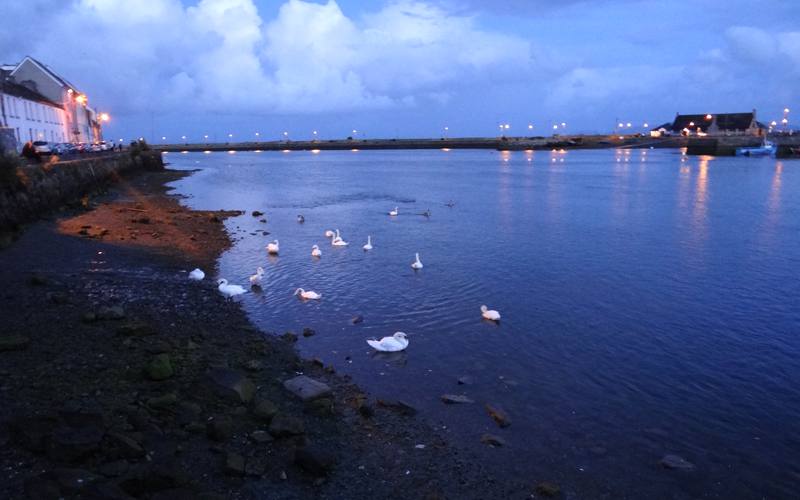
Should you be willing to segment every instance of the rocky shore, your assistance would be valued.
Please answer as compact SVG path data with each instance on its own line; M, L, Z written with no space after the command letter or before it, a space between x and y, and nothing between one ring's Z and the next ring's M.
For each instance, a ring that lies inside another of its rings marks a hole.
M0 252L0 310L3 320L0 330L0 498L149 498L154 499L209 498L524 498L551 495L522 477L518 484L496 481L479 461L458 451L415 417L413 408L399 401L376 401L320 362L299 360L293 348L297 336L264 334L252 326L236 303L223 299L209 278L199 283L187 280L187 271L200 266L211 277L216 257L230 244L222 222L230 213L189 211L168 195L164 183L184 174L168 171L144 173L125 179L109 193L90 201L84 209L29 226L17 241Z

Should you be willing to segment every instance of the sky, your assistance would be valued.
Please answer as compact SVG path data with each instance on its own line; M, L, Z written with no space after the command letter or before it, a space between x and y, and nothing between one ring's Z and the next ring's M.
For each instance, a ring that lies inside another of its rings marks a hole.
M256 138L309 138L316 129L319 138L382 137L491 136L506 122L512 135L545 135L553 133L552 124L566 123L563 133L609 133L618 121L633 123L634 129L670 121L676 113L713 113L757 110L760 121L780 119L784 108L795 108L800 121L800 0L419 0L0 0L0 12L6 21L0 35L0 63L14 63L31 54L87 93L91 106L112 116L104 135L127 140L142 136L152 141L194 141Z

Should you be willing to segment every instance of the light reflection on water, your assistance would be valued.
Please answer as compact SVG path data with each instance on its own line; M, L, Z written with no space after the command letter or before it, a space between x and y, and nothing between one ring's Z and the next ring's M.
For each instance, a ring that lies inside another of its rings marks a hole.
M689 498L705 495L725 497L790 496L798 476L800 397L800 164L767 159L688 157L677 151L594 151L493 153L488 151L253 153L172 156L174 167L203 169L175 185L194 208L264 210L267 225L248 214L228 221L228 229L241 240L220 260L221 275L242 284L259 264L266 268L264 293L247 295L242 303L256 323L273 333L312 327L319 333L298 343L303 354L323 358L376 395L410 400L431 421L444 423L456 440L483 453L506 474L555 479L582 498L613 494ZM496 429L479 405L445 406L438 401L440 394L463 392L478 401L502 405L515 421L509 429ZM411 348L390 358L372 353L363 340L398 331L410 332ZM698 465L697 471L684 475L661 471L656 462L665 453L677 453ZM477 440L484 431L501 434L510 444L503 449L484 449ZM302 303L290 294L298 286L323 293L323 301ZM504 319L498 326L480 321L479 305L499 309ZM339 228L351 247L332 248L322 232ZM281 241L281 256L268 259L263 247L275 237ZM409 267L417 250L426 266L418 273ZM463 374L475 377L475 385L458 387L454 381ZM309 256L312 244L319 244L324 255L317 261ZM360 248L371 233L375 250L365 253ZM401 216L389 219L386 212L399 205ZM353 326L350 318L362 313L365 323ZM416 215L429 207L434 215L429 219ZM272 232L267 236L249 234L262 229ZM299 212L307 223L296 223Z

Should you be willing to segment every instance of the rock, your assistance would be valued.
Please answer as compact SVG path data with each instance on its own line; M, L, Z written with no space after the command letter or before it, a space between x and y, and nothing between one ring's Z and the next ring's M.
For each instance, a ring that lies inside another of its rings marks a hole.
M535 492L540 495L548 497L554 497L560 494L560 487L556 484L552 482L546 481L538 483L535 487Z
M130 464L125 460L116 460L102 465L98 468L98 472L103 475L107 477L119 477L124 475L130 468Z
M256 388L255 384L243 374L235 370L224 368L218 368L210 370L206 375L206 386L219 397L231 401L241 403L246 403L252 400L255 394Z
M221 442L227 441L233 434L233 422L229 417L221 415L213 418L206 424L206 430L208 437L216 441Z
M81 318L84 323L91 323L97 320L97 315L93 312L88 312L84 314L83 314L82 318Z
M262 444L273 441L273 437L267 432L262 430L258 430L251 433L249 437L253 441L257 443Z
M306 403L305 411L318 416L330 416L334 414L334 401L330 398L317 398Z
M168 393L163 395L155 397L149 398L147 402L148 407L155 409L160 409L169 407L175 405L177 402L177 398L176 394L172 393Z
M294 455L294 463L307 472L316 476L325 476L332 470L335 463L334 457L314 445L296 449Z
M104 433L103 429L100 427L89 425L78 427L74 427L66 425L61 425L56 428L52 434L47 452L49 458L59 461L70 462L79 460L99 450Z
M389 400L377 399L377 405L381 407L389 409L398 413L405 416L413 416L417 414L417 410L410 405L404 402L397 400Z
M593 455L598 457L603 456L607 454L607 450L605 447L599 446L593 446L589 448L589 452Z
M330 387L326 384L311 378L304 375L301 375L285 381L283 385L290 392L305 402L330 395L331 391Z
M355 325L355 324L359 324L363 322L364 320L363 316L361 315L356 315L351 319L351 323Z
M247 361L244 366L248 371L255 372L261 371L263 368L263 363L259 360L253 359L248 361Z
M60 468L56 468L46 474L55 481L62 493L72 494L76 494L87 488L101 479L100 477L84 469Z
M251 215L254 217L260 217L264 215L263 212L256 210L251 213Z
M474 381L473 377L467 375L465 376L459 377L456 382L460 385L471 385L475 382Z
M40 475L29 478L25 480L24 489L27 498L31 500L44 500L59 499L63 497L60 491L59 485L53 479L47 479L47 474L40 474Z
M445 394L441 396L441 400L446 404L470 404L475 402L466 396L462 395Z
M120 320L125 318L125 314L124 309L120 306L113 306L109 307L102 307L95 312L96 319L101 320Z
M302 332L303 336L306 337L310 337L315 335L316 334L315 330L314 330L310 328L304 328Z
M153 356L145 369L146 375L150 380L159 381L164 380L173 376L174 372L169 355L164 353Z
M291 416L284 413L279 413L272 418L269 428L269 432L272 436L277 438L305 434L305 429L304 424L302 420L296 417Z
M245 472L245 461L244 457L236 453L229 452L226 456L225 461L225 465L224 469L226 474L234 476L244 476Z
M46 286L48 283L47 278L40 274L34 274L29 278L28 283L32 286Z
M488 414L495 422L499 427L503 428L507 427L511 425L511 420L509 416L505 412L505 411L498 407L486 404L486 409Z
M263 476L265 472L265 468L260 464L256 463L252 461L248 461L245 466L245 475L250 476L258 477Z
M686 471L695 469L695 465L681 457L677 455L672 454L668 454L661 459L659 463L665 468L669 469L686 470Z
M54 304L61 305L69 303L69 297L66 293L62 292L49 292L46 296L49 301Z
M159 340L151 343L145 344L144 348L147 353L152 354L158 354L167 353L172 350L172 346L167 341Z
M142 337L155 335L157 332L154 327L147 323L139 321L130 321L118 327L116 331L117 335L132 337Z
M111 431L107 435L107 439L111 448L110 453L113 456L119 458L133 459L142 457L145 455L145 451L137 441L130 437L120 433Z
M481 442L488 445L496 447L500 447L505 446L506 442L504 439L498 436L486 433L488 434L483 434L481 438Z
M84 498L100 499L107 500L135 500L133 496L128 495L125 491L114 482L106 482L92 485L87 492ZM152 500L155 497L151 497Z
M298 338L296 334L290 331L286 331L281 337L284 341L291 342L295 342L299 339Z
M37 453L43 452L53 430L57 422L55 418L39 416L33 417L22 417L12 420L9 425L13 440L30 451Z
M254 415L263 421L268 422L278 413L278 407L272 402L268 400L260 400L255 406L254 411Z
M29 338L21 335L12 335L8 336L0 336L0 352L7 351L22 350L27 348L29 344L30 340Z

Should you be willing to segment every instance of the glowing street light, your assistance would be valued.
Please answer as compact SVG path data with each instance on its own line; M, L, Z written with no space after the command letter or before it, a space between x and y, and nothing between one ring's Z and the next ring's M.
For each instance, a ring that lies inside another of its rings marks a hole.
M558 128L558 124L554 124L553 127L554 130L557 130Z
M183 135L181 137L184 142L185 144L186 142L186 137L187 136Z
M108 122L110 120L110 116L108 113L102 112L104 113L100 113L99 116L100 121L104 122Z
M531 130L533 129L533 124L528 124L528 129Z
M644 128L649 128L649 125L646 121L643 125Z
M705 117L705 119L710 121L713 118L711 114L707 114Z
M259 132L255 132L256 139L257 138L261 135L260 134Z

